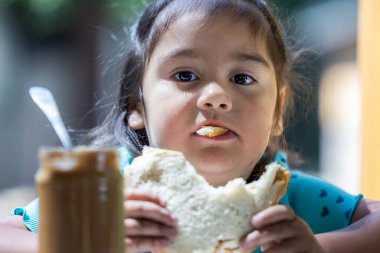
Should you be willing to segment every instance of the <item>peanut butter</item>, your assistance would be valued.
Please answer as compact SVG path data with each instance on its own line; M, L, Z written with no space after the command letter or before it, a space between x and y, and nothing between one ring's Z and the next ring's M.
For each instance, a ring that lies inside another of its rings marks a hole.
M118 167L118 150L85 148L81 147L68 150L53 148L42 148L39 154L40 168L36 176L36 181L39 197L39 253L124 253L124 228L123 221L124 217L123 204L123 180Z

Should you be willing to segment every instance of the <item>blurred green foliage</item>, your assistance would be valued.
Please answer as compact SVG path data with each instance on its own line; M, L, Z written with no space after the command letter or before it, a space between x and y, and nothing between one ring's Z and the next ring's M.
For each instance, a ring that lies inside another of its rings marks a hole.
M119 22L121 21L122 23L131 22L137 15L141 9L151 1L145 0L105 0L107 1L107 5L106 7L109 13L109 17Z
M62 31L68 24L72 16L76 4L76 0L9 0L4 6L13 14L14 18L26 31L28 35L40 37L48 36Z
M7 8L5 9L14 15L16 22L19 22L28 35L33 38L41 39L59 34L63 32L71 26L75 25L75 20L78 20L78 15L86 15L86 8L89 11L94 11L93 7L95 6L96 14L100 20L108 16L113 20L117 22L129 22L138 12L147 1L145 0L60 0L2 0L0 3L0 8Z
M91 12L95 10L99 20L106 18L111 21L121 24L130 23L136 16L145 4L153 0L0 0L0 8L6 8L15 16L15 20L20 23L26 33L32 38L43 39L47 37L58 35L71 27L75 26L79 15L86 15L86 11ZM275 6L276 12L281 16L289 14L299 7L317 1L328 1L326 0L266 0L269 4Z

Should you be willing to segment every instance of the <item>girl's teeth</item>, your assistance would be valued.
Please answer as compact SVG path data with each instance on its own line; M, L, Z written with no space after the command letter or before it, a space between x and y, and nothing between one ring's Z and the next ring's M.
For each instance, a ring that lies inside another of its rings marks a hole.
M208 126L204 126L197 131L196 132L198 135L210 137L216 137L226 133L227 131L228 133L228 129L222 128L223 127Z

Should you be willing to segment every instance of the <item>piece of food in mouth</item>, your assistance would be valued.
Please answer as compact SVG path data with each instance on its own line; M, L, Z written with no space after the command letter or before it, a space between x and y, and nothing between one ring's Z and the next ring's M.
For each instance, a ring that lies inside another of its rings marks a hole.
M230 130L227 129L222 127L212 126L204 126L195 132L198 134L202 136L212 137L216 137L226 133Z
M142 156L135 158L130 166L125 169L125 184L126 188L140 189L154 193L167 203L166 207L173 216L177 218L177 224L178 234L172 243L160 253L170 253L177 252L181 253L232 252L240 252L238 247L240 238L253 229L250 220L254 214L278 202L285 192L289 179L289 172L277 163L272 163L266 166L266 170L258 181L247 184L244 179L240 178L233 179L224 186L218 187L213 187L200 175L196 171L192 165L187 161L182 153L174 151L145 147Z

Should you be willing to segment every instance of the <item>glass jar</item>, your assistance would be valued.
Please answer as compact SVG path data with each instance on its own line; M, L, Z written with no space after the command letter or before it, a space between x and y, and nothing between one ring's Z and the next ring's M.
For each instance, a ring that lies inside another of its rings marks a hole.
M40 168L36 175L36 181L39 198L39 253L124 253L124 234L123 183L123 178L120 172L118 163L119 155L117 149L102 149L82 147L77 147L70 150L66 150L62 148L41 148L39 154Z

